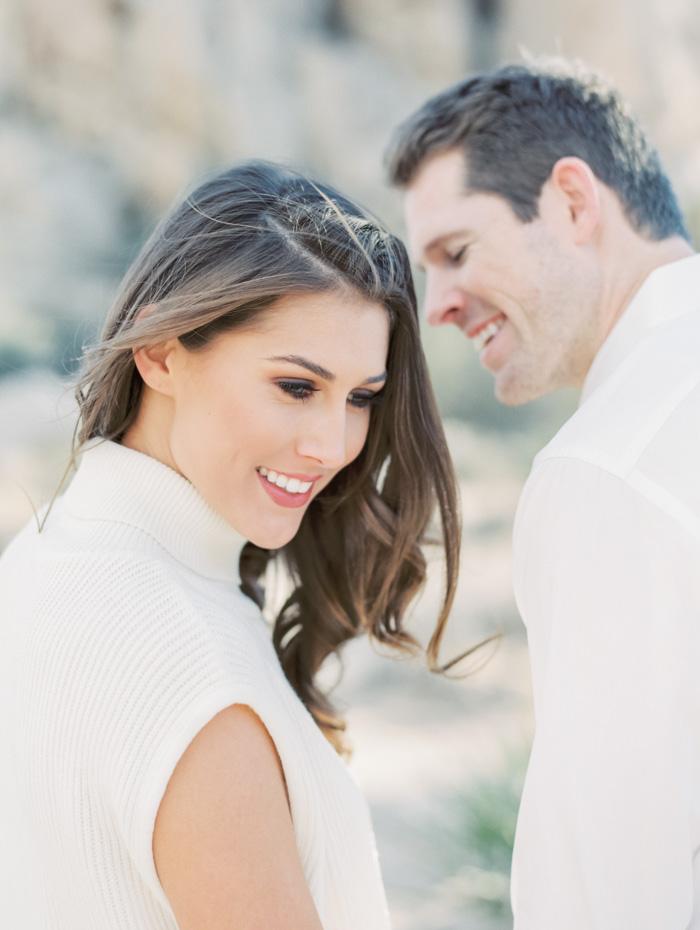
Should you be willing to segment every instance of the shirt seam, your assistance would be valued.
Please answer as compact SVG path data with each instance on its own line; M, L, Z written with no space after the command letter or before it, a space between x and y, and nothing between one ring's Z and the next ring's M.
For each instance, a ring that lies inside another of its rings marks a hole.
M545 467L546 462L569 461L576 461L618 481L632 491L634 495L647 503L657 511L665 515L697 542L700 542L700 519L673 493L638 471L636 464L623 474L578 454L559 453L548 457L538 464L537 471Z

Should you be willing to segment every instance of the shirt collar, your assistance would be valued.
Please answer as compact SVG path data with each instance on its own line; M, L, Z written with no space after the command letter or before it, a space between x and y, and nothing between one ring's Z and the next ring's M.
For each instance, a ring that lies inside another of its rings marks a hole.
M238 565L241 550L246 540L213 509L186 478L154 458L110 441L103 441L83 452L77 473L63 498L67 513L76 519L105 521L133 527L147 534L174 558L197 573L217 580L238 582Z
M580 403L584 402L593 392L619 365L624 358L654 327L679 317L690 311L700 307L700 253L656 268L646 279L604 342L594 359L583 386Z

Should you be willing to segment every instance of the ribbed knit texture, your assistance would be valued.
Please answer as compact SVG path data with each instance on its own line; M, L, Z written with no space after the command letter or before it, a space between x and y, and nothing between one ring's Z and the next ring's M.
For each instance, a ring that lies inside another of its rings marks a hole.
M153 459L110 442L86 451L71 487L56 503L40 535L32 523L10 545L0 560L0 745L7 747L0 777L0 926L4 930L175 930L177 924L157 878L152 855L152 835L157 809L175 765L194 736L219 711L236 702L251 706L273 737L285 772L298 848L309 886L325 930L385 930L389 924L367 806L357 786L283 676L259 609L240 592L237 563L244 540L209 507L187 480Z

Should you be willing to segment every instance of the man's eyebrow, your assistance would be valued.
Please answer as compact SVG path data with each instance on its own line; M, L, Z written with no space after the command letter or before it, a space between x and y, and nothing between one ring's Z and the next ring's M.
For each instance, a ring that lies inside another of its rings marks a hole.
M327 381L332 382L336 379L336 375L316 363L302 357L294 355L288 355L286 356L276 356L268 358L267 361L285 362L297 365L303 367ZM367 378L361 383L366 384L371 384L385 381L387 377L386 371L377 376Z

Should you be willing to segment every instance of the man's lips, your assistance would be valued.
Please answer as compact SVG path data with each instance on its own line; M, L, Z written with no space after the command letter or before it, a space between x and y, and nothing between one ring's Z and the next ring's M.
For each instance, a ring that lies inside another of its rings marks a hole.
M504 314L500 312L477 323L475 323L465 330L466 336L470 339L474 338L488 326L493 323L498 325L506 319Z
M506 317L503 314L499 314L471 328L467 332L477 353L481 355L484 349L499 332L506 321Z

